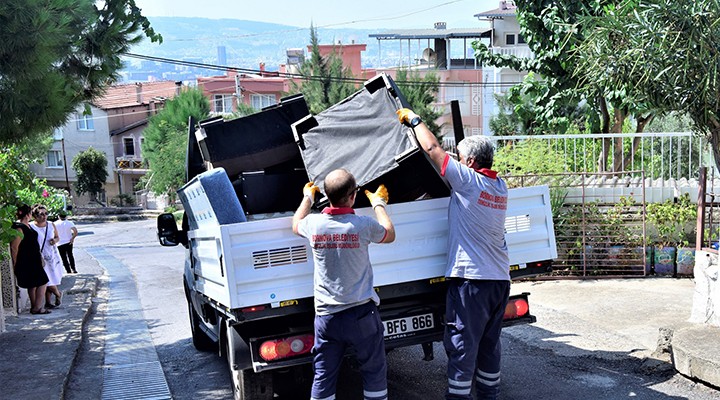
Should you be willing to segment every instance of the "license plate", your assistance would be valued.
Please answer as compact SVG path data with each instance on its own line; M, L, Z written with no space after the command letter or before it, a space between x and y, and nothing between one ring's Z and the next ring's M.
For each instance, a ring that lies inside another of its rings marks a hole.
M419 315L383 321L385 328L384 337L395 336L434 328L434 321L432 312L427 314Z

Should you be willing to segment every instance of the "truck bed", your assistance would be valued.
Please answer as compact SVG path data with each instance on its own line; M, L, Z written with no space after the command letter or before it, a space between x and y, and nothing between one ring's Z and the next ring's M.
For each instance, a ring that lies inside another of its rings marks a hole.
M204 225L189 232L193 271L196 278L196 289L218 303L230 309L242 309L262 304L277 307L293 304L298 300L313 297L313 258L307 239L293 234L291 216L219 225ZM370 256L374 271L374 286L380 287L412 281L442 277L445 270L448 226L447 215L448 197L390 205L386 208L396 228L396 241L390 244L371 245ZM506 225L506 235L511 265L522 269L527 263L553 259L557 256L550 204L549 190L547 186L510 189ZM356 209L357 215L374 215L371 208Z

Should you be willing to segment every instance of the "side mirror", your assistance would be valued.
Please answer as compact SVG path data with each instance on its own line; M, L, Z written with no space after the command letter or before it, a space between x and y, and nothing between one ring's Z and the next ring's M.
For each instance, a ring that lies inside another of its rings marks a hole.
M157 231L158 239L161 245L169 247L175 246L180 243L180 232L178 231L177 224L172 213L163 213L157 217Z

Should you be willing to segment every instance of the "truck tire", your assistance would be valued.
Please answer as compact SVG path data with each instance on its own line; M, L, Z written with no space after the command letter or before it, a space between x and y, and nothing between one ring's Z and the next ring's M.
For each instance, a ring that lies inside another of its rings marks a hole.
M251 369L236 369L232 363L230 355L234 346L233 341L233 335L226 330L233 329L231 325L224 320L223 325L226 331L224 337L222 341L224 345L224 353L225 353L232 379L233 391L235 400L272 400L274 395L273 386L272 372L264 372L256 373Z
M205 352L214 351L217 349L217 343L201 329L200 325L202 324L200 317L195 310L190 300L187 300L191 329L193 345L197 350Z

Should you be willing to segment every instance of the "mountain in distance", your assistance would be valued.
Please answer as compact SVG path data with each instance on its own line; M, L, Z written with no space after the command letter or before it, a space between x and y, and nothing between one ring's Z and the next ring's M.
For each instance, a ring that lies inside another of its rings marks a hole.
M260 63L265 63L267 71L277 70L278 66L287 62L286 50L292 48L306 49L310 42L310 27L297 27L279 24L243 20L176 17L148 17L152 27L163 36L163 44L152 43L147 39L130 49L130 53L148 56L190 61L218 65L218 46L224 46L226 51L227 66L258 70ZM363 67L377 66L379 46L376 39L368 38L368 34L381 32L387 29L317 28L320 44L343 43L367 44L367 49L363 54ZM126 70L147 69L149 64L145 62L141 67L138 59L126 58ZM388 43L393 43L399 47L399 42L384 42L382 47L383 59L386 55ZM214 75L221 75L222 71L216 71Z

